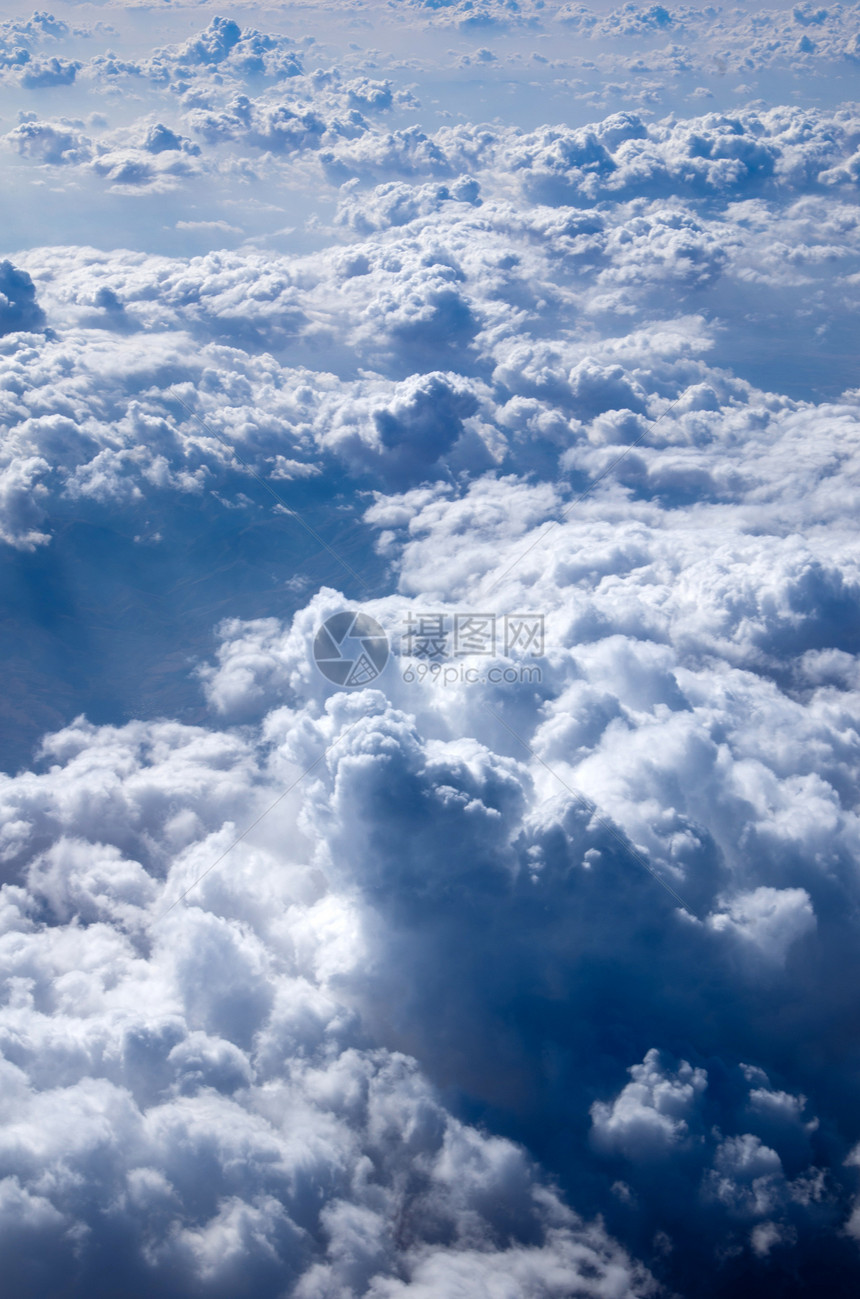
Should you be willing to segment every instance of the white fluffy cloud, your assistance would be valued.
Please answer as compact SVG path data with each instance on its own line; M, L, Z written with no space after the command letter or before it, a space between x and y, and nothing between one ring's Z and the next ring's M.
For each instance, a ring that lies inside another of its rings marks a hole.
M688 1062L683 1061L674 1076L663 1071L657 1050L650 1050L641 1065L632 1066L630 1072L632 1079L611 1104L596 1102L592 1108L595 1141L600 1146L621 1151L634 1157L650 1150L658 1151L684 1141L689 1132L687 1117L699 1094L708 1085L705 1070L691 1068Z
M753 891L737 895L726 904L726 909L716 913L708 919L714 929L735 934L740 941L755 948L771 961L784 962L789 949L793 943L815 928L815 917L809 896L804 889L777 889L761 886Z
M265 843L234 849L228 872L206 877L191 905L169 906L236 833L223 814L231 804L244 816L275 788L237 739L164 723L102 730L81 724L53 738L46 772L5 782L7 853L30 858L21 886L6 885L0 960L7 999L0 1023L4 1057L4 1137L0 1145L7 1267L20 1294L41 1294L64 1279L99 1294L120 1275L129 1293L159 1285L171 1293L280 1293L287 1282L296 1294L420 1294L445 1275L488 1294L504 1274L514 1295L552 1295L574 1286L585 1294L646 1295L653 1285L597 1225L583 1225L537 1177L523 1150L507 1141L479 1134L447 1113L412 1059L365 1043L354 1013L337 997L337 983L361 955L362 918L347 894L335 892L299 846L288 862L279 845L296 807L267 822Z

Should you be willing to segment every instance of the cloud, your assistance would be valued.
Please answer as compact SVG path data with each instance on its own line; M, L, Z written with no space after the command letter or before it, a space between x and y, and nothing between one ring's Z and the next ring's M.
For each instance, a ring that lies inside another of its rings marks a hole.
M671 119L646 127L639 118L625 113L609 119L607 134L593 126L571 129L548 128L511 140L504 152L507 165L517 174L528 199L555 206L575 201L588 204L607 194L626 198L646 191L651 198L665 192L702 198L731 193L735 196L797 186L804 178L815 179L838 157L850 153L857 123L840 118L835 132L823 130L823 118L813 110L775 108L758 113L747 110L732 116L716 113L681 122ZM798 131L803 132L803 144L798 143Z
M28 61L20 77L21 85L26 89L42 89L48 87L67 86L73 83L81 66L80 62L64 60L53 55L48 59Z
M0 507L3 521L0 527L0 539L19 550L28 551L49 541L49 534L39 530L45 515L44 505L48 496L48 489L40 478L51 470L48 462L36 455L16 460L4 467L0 480Z
M442 185L411 186L400 182L392 182L377 187L369 194L356 191L357 180L346 182L342 187L337 219L339 223L350 227L362 235L375 230L401 226L440 210L445 203L453 202L479 206L479 185L473 178L461 177L452 186Z
M15 1273L20 1294L38 1294L63 1275L77 1292L102 1292L105 1266L132 1292L157 1283L173 1295L193 1285L203 1293L281 1293L286 1278L298 1293L419 1293L442 1277L462 1278L480 1294L508 1271L523 1298L575 1285L585 1294L648 1295L654 1283L596 1224L585 1225L540 1181L521 1147L466 1126L447 1113L412 1059L363 1044L354 1015L323 984L315 970L343 968L341 926L356 933L351 904L298 861L285 872L272 848L243 849L212 892L152 923L198 862L230 834L221 790L233 804L266 795L247 747L171 723L100 729L80 723L49 741L50 770L5 783L4 798L20 798L18 819L40 837L61 833L29 866L25 888L7 885L0 957L11 998L0 1019L5 1058L6 1135L0 1146L5 1225L15 1232ZM270 900L261 910L246 889L245 872L254 873ZM196 810L176 804L180 784L193 793Z
M157 84L183 83L197 68L204 77L211 73L234 82L262 76L278 81L302 75L304 71L301 54L290 37L260 32L253 28L241 28L234 19L214 16L206 27L180 44L161 47L139 61L120 63L114 58L98 56L91 62L93 73L113 77L128 75L143 77Z
M647 1052L643 1064L632 1066L629 1071L632 1079L611 1105L595 1101L592 1112L594 1140L599 1148L616 1149L633 1158L643 1158L684 1141L688 1134L687 1116L694 1105L698 1094L707 1086L707 1073L683 1061L675 1075L664 1073L657 1050Z
M74 165L89 162L93 155L93 141L77 129L78 123L60 121L54 122L34 119L22 122L4 137L7 143L21 155L52 165Z
M168 151L177 151L182 150L199 155L199 147L192 144L183 137L172 131L161 123L157 123L148 129L143 147L150 153L158 154Z
M779 890L763 886L748 893L739 894L728 903L726 910L715 913L709 920L714 929L736 934L741 942L759 950L766 959L782 963L786 958L789 948L798 940L815 928L815 917L809 896L804 889L787 889Z
M0 262L0 335L7 335L19 332L34 332L42 328L45 322L45 315L36 300L36 290L31 276L25 271L16 267L8 259Z
M462 446L471 468L476 462L492 463L492 457L477 433L473 433L469 451L464 450L468 439L465 422L479 410L479 400L472 389L457 376L431 372L404 380L391 389L377 387L376 401L371 389L366 395L359 392L352 403L333 412L333 428L324 434L321 444L347 461L358 472L369 469L382 474L393 486L427 477L458 445Z
M855 1017L858 706L857 405L851 334L860 227L852 194L858 139L856 110L799 102L738 108L701 65L714 49L745 80L799 58L785 95L848 40L849 12L725 16L652 7L546 13L523 3L364 14L381 49L315 50L300 20L291 37L257 32L228 17L153 53L126 41L122 59L100 48L62 91L80 118L22 116L8 135L16 180L116 226L87 228L95 246L30 246L5 265L0 518L10 577L16 734L54 728L20 772L0 780L4 866L0 1243L16 1292L331 1296L637 1294L815 1290L850 1294L856 1272L856 1076L845 1050ZM456 653L419 680L403 629L421 618L524 616L545 619L537 677L491 681L487 669L511 669L501 634L491 653ZM360 606L390 633L391 661L369 691L334 691L313 664L312 643L326 616ZM463 80L463 111L500 74L525 93L508 109L495 88L483 123L441 123L428 92L473 40L482 24L481 89ZM638 87L620 113L569 96L585 76ZM710 88L713 113L665 100L680 84ZM41 17L9 42L66 39ZM558 107L551 78L562 79L569 121L537 126ZM558 42L550 69L519 38ZM82 718L80 680L99 677ZM9 78L31 66L12 49Z

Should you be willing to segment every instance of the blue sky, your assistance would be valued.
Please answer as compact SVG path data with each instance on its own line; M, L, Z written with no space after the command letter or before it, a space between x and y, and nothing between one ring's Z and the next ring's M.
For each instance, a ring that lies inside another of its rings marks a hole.
M0 22L0 210L0 568L4 613L0 853L0 1259L17 1295L435 1299L855 1294L860 1270L860 1129L857 1050L860 654L857 340L860 8L514 3L343 3L322 6L66 5ZM314 660L327 619L358 684L340 689Z

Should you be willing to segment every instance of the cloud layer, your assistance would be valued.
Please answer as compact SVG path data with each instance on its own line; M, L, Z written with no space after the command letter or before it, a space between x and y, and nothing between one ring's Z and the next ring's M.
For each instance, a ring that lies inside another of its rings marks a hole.
M350 1299L854 1293L859 1265L856 1015L860 600L855 296L860 267L857 106L817 92L855 66L856 6L761 13L483 3L340 11L356 40L337 48L324 13L298 15L291 31L260 31L243 13L168 24L149 49L116 8L114 33L40 15L2 26L2 80L23 106L3 137L14 185L41 221L47 192L88 217L88 235L34 233L0 261L0 538L7 560L10 743L2 815L0 1250L16 1294L274 1296ZM361 691L334 690L312 661L317 628L332 614L361 607L384 626L393 649L385 672ZM454 654L441 628L542 616L541 651L463 641ZM449 654L432 672L408 637L424 620ZM574 106L549 124L528 105L560 87ZM755 81L730 96L717 83L729 73Z

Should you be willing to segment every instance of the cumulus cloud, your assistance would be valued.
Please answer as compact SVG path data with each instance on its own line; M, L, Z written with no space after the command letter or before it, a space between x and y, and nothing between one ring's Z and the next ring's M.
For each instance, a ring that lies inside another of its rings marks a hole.
M167 723L100 729L80 723L50 740L51 769L4 784L3 798L16 809L14 852L30 837L46 845L30 861L23 886L5 886L3 960L8 1000L3 1018L6 1136L1 1153L4 1217L18 1293L37 1295L65 1278L77 1292L107 1293L119 1273L131 1293L157 1284L178 1295L191 1284L202 1293L282 1293L285 1281L296 1294L349 1293L420 1294L449 1276L489 1294L499 1275L512 1277L513 1295L548 1295L573 1286L585 1294L648 1295L654 1283L599 1227L579 1220L538 1177L521 1147L470 1128L448 1114L412 1059L365 1043L354 1013L339 1001L334 986L357 954L362 922L353 905L299 854L285 871L275 840L238 853L229 876L211 880L190 910L168 904L232 834L224 802L265 801L267 780L242 742Z
M48 59L28 61L21 75L21 85L26 89L40 89L48 87L66 86L72 84L81 66L79 62L68 61L54 56Z
M658 1051L651 1049L642 1064L632 1066L629 1071L632 1078L612 1104L596 1102L592 1108L594 1140L601 1147L620 1150L631 1157L638 1158L650 1151L659 1151L683 1141L689 1133L687 1118L699 1094L708 1084L705 1070L692 1068L687 1061L682 1062L676 1074L668 1074L662 1069Z
M735 933L740 941L758 950L770 961L784 962L791 945L815 928L815 918L809 896L804 889L775 889L763 886L750 892L737 895L725 908L708 919L715 930Z
M10 261L6 260L0 262L0 334L5 335L21 332L32 332L40 329L45 324L45 316L36 299L36 290L31 277L27 272L14 266Z
M824 129L822 120L814 111L777 108L758 113L748 110L735 115L712 113L687 121L668 120L646 127L639 117L627 114L609 118L605 125L564 130L547 128L512 141L505 152L506 164L522 177L522 187L531 200L552 205L592 202L605 195L627 197L646 192L653 197L663 192L707 198L729 192L735 197L797 187L798 182L819 177L840 156L852 154L858 121L847 111L835 118L836 131Z
M13 148L22 156L55 166L77 164L90 161L93 154L93 141L78 129L82 124L78 122L41 120L28 113L26 119L5 136L6 143Z

